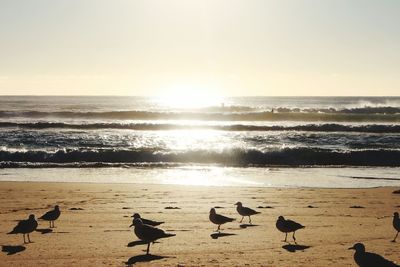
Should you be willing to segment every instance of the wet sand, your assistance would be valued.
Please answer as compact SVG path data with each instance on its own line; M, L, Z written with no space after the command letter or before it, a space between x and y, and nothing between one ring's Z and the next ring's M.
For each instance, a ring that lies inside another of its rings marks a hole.
M368 250L400 263L400 237L397 243L391 242L395 234L392 224L392 213L400 210L400 194L391 194L399 188L344 189L225 187L123 184L0 182L0 243L3 247L0 257L0 266L124 266L128 265L145 266L354 266L353 251L346 249L357 242L363 242ZM177 235L152 245L150 251L153 257L142 257L147 245L136 245L130 217L135 212L139 212L143 217L165 222L160 228ZM39 232L33 232L30 236L34 243L23 244L22 235L7 235L20 219L26 219L30 213L39 217L56 204L60 205L62 214L50 233L48 222L39 221ZM274 227L278 215L297 221L307 227L296 232L297 246L293 243L290 234L288 240L291 244L282 242L285 236ZM218 206L217 212L237 219L238 221L221 226L222 233L232 234L213 239L211 235L217 227L208 220L209 208ZM237 213L234 204L239 200L245 205L262 213L252 217L253 227L241 227L239 222L241 218Z

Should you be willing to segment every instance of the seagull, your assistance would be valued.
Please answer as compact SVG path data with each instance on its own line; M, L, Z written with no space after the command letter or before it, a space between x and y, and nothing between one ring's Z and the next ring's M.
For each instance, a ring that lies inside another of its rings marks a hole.
M34 215L32 213L27 220L22 220L16 225L12 231L7 234L16 234L20 233L23 234L24 244L29 243L31 243L30 236L29 238L29 233L35 231L38 225ZM27 234L28 238L28 242L26 242L25 238L25 234Z
M248 216L249 218L249 223L252 224L251 221L251 215L259 214L261 212L258 212L252 209L247 207L243 207L241 202L238 202L234 205L237 205L237 211L242 217L240 224L243 220L244 216Z
M398 212L394 212L393 219L393 226L397 232L397 233L393 241L394 242L396 242L396 239L400 231L400 221L399 214Z
M293 232L293 239L296 244L295 231L306 227L294 221L290 220L284 220L286 219L282 216L279 216L277 222L276 221L276 226L278 230L285 233L286 234L284 242L287 242L287 233L292 232Z
M216 213L215 208L211 208L209 216L209 218L211 222L218 225L216 232L219 232L220 230L220 225L225 223L234 221L235 219L224 216Z
M134 230L135 234L139 239L148 243L146 256L150 254L149 253L150 243L162 238L166 238L171 237L176 235L174 234L166 233L161 229L154 227L150 225L144 224L140 218L136 218L133 220Z
M50 225L50 228L55 228L54 221L58 219L61 213L61 212L58 205L56 205L54 209L45 213L45 214L38 218L39 219L49 221Z
M357 243L353 245L355 246L349 248L349 249L353 249L355 250L354 259L356 263L359 267L398 267L400 266L388 260L377 254L365 251L365 246L361 243Z
M142 218L141 218L140 214L136 213L135 213L130 217L133 217L132 223L130 227L134 225L133 223L134 219L138 218L142 220L143 224L154 226L157 226L164 223L165 222L159 222L155 221Z

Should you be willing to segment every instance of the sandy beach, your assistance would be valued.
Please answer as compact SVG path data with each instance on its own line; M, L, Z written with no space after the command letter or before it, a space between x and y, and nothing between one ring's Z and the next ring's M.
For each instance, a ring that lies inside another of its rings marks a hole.
M178 0L126 1L72 0L0 1L0 267L88 267L166 266L181 267L327 267L400 267L400 26L400 0L365 1L261 0L182 1Z
M395 234L392 224L392 213L400 210L400 195L391 193L397 188L349 189L270 188L242 187L222 187L122 184L56 183L0 182L0 228L3 251L0 255L0 266L150 266L354 266L353 251L347 249L357 242L365 243L367 249L399 263L400 239L395 243L391 242ZM166 222L160 228L177 235L152 245L150 251L154 259L149 263L149 258L142 258L146 245L137 245L134 241L138 240L129 226L133 212L139 212L143 217ZM62 212L60 219L56 221L56 227L49 233L49 223L40 220L38 230L30 235L33 243L23 244L22 235L7 235L19 220L27 218L29 214L42 215L56 204L60 205ZM276 229L275 222L279 214L299 222L307 227L296 232L298 247L282 242L285 236ZM215 239L210 236L216 228L207 218L210 207L217 207L217 212L237 219L237 221L222 226L222 232L232 234ZM237 213L234 204L240 200L244 205L258 210L262 213L252 217L253 227L241 228L239 222L241 218Z

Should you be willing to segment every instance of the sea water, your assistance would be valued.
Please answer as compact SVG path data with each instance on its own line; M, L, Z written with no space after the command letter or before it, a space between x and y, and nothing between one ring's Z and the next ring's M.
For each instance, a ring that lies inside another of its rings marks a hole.
M248 186L364 187L391 185L400 185L400 98L396 97L241 97L220 99L217 103L186 106L149 97L98 97L0 96L0 180L87 182L118 182Z

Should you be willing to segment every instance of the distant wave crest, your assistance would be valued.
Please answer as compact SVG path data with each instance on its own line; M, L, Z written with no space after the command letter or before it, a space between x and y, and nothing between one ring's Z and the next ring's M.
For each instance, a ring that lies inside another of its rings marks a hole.
M389 107L370 107L356 108L336 109L332 108L318 109L282 108L277 108L273 110L261 110L256 108L246 107L227 107L211 108L189 111L177 111L171 112L134 110L130 111L83 112L65 111L52 112L34 111L0 111L0 118L12 118L16 117L29 118L54 118L87 119L103 119L126 120L202 120L210 121L210 120L233 121L281 121L285 120L292 121L343 121L356 122L365 121L400 122L400 108L387 106Z
M346 125L333 123L319 124L309 124L290 126L278 126L280 125L265 126L236 124L230 125L187 125L163 123L110 123L88 123L80 124L57 122L34 122L30 123L0 122L0 128L12 128L33 129L37 130L44 129L73 129L86 130L109 129L144 130L170 130L193 129L206 129L228 131L301 131L324 132L351 132L374 133L400 133L400 125L382 125L377 124L357 125Z

